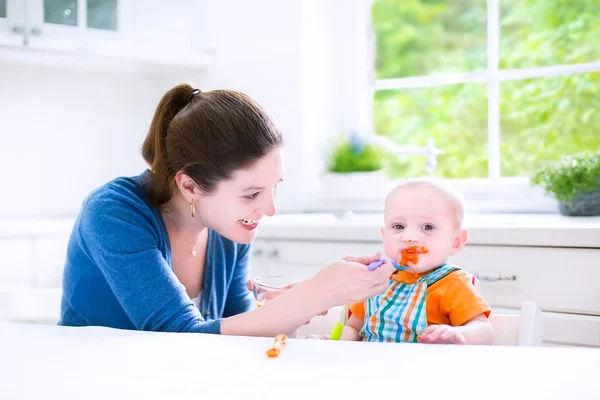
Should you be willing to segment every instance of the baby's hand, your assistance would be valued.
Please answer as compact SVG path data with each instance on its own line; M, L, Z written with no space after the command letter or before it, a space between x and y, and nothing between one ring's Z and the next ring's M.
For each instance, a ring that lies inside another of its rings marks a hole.
M418 338L419 343L455 344L465 344L466 342L465 338L459 330L455 327L448 325L430 325Z

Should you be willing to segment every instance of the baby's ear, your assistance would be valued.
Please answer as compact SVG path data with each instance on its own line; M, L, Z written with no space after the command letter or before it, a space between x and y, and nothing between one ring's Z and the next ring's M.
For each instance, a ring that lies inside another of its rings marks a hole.
M382 238L383 238L384 234L384 230L383 225L381 228L380 226L380 230Z
M452 247L451 255L455 255L459 253L466 243L468 237L468 233L467 229L460 229L457 234L454 240Z

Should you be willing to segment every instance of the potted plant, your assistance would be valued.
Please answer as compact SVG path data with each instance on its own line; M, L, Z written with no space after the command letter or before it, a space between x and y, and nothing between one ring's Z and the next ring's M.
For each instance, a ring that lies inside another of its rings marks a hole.
M355 132L349 134L334 141L328 160L327 171L324 175L324 188L325 198L338 200L344 202L352 202L356 200L375 199L380 199L383 193L386 180L383 170L386 153L378 146L370 143Z
M579 155L564 157L559 162L545 166L534 175L531 182L544 188L547 193L553 195L559 202L559 212L564 215L573 216L593 216L600 215L600 153L585 153Z

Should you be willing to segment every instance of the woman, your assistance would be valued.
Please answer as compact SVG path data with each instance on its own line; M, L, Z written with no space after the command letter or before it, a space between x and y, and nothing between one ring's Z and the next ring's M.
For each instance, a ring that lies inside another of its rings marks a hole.
M74 326L97 325L117 328L157 331L215 333L264 336L291 332L320 312L333 306L355 302L384 291L394 267L388 264L376 271L368 271L365 264L378 257L348 258L330 264L314 276L293 286L290 290L261 308L252 310L252 296L245 286L249 276L249 248L262 217L275 215L274 201L283 173L282 135L266 112L248 96L237 92L221 90L204 93L184 83L168 91L160 101L142 148L142 155L151 168L138 176L118 178L93 191L84 201L70 239L63 281L63 293L60 324Z

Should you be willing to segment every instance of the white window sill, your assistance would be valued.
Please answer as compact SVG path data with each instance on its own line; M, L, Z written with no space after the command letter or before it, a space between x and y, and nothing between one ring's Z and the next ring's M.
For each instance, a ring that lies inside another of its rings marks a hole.
M558 213L558 202L550 196L546 195L541 187L531 185L528 178L505 178L495 181L488 179L473 179L447 180L448 184L464 195L466 201L465 206L466 213L506 213L547 214ZM315 199L300 211L309 212L343 212L347 211L362 212L383 212L384 199L389 191L403 180L391 180L381 174L362 178L356 175L331 174L325 173L321 182L323 191L322 196Z

